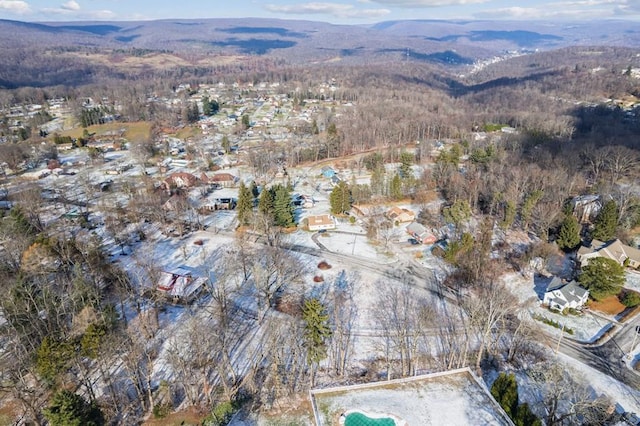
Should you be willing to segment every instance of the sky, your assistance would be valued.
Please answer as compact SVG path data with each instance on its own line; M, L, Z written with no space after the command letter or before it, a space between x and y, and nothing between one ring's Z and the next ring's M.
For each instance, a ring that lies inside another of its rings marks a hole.
M525 0L517 3L507 0L338 0L330 1L250 0L27 0L0 0L0 18L33 22L52 21L107 20L125 21L182 18L239 18L250 17L311 20L342 24L365 24L390 20L411 19L483 19L548 20L629 19L640 21L640 0Z

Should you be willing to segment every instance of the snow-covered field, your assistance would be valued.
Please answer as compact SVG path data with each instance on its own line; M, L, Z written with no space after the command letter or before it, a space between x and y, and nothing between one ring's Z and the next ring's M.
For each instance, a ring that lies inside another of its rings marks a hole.
M509 425L502 415L501 410L491 398L484 386L478 383L468 370L463 369L445 373L407 379L399 382L394 381L332 390L312 391L319 426L328 426L337 424L341 414L349 410L355 410L381 416L390 415L405 421L407 425L445 425L449 426L477 424L490 425Z

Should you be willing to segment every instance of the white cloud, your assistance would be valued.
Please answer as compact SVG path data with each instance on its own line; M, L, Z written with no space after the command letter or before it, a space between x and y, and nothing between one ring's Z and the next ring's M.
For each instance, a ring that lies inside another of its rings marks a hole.
M352 5L333 3L319 3L314 2L294 5L276 5L272 4L264 6L266 10L273 12L289 14L324 14L331 15L338 18L367 18L384 16L389 14L391 10L385 9L357 9Z
M93 11L90 11L86 12L87 17L91 19L102 20L107 20L114 19L118 16L117 15L116 13L110 10L97 10Z
M425 8L447 6L467 5L485 3L492 0L372 0L373 2L390 7L411 8Z
M8 11L12 13L20 14L24 14L28 13L32 10L29 5L26 1L18 0L0 0L0 10Z
M626 13L632 13L637 14L640 10L640 0L622 0L618 2L618 7L616 11L619 14L623 15Z
M484 19L490 18L499 19L515 19L520 20L529 19L533 20L548 19L589 19L607 17L612 15L612 11L608 9L590 8L583 9L579 8L573 9L564 7L558 8L551 7L547 4L539 8L512 7L488 10L476 13L474 17Z
M63 4L57 8L44 8L40 10L41 13L50 17L57 14L62 19L87 20L112 20L116 18L117 14L109 10L81 10L80 5L74 0L70 0Z
M74 0L70 0L61 5L61 9L73 11L77 11L80 10L80 6L78 2Z

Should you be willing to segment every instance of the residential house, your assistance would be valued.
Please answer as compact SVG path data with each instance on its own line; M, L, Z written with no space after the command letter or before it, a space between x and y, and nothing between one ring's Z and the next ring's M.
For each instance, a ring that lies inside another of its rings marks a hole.
M584 195L580 196L574 197L571 202L574 214L580 223L590 223L598 214L602 207L602 203L600 197L597 195Z
M239 182L239 178L229 173L217 173L210 177L203 173L201 177L202 180L210 184L217 184L225 188L234 187Z
M602 257L614 260L621 265L636 268L640 268L640 250L636 248L625 245L621 241L617 239L606 242L594 239L588 246L583 246L578 250L577 258L582 267L588 264L590 259L598 257Z
M313 215L307 217L308 226L308 230L311 231L329 230L337 228L336 227L335 219L331 215L327 214L321 215Z
M189 188L195 186L198 180L197 177L192 174L184 172L177 172L173 173L166 178L164 182L167 188Z
M204 290L207 284L207 278L199 276L197 272L187 267L179 267L172 270L162 272L161 276L156 288L159 293L174 303L190 303Z
M415 219L415 214L413 211L395 206L394 206L386 212L385 215L388 219L394 223L400 223L413 222Z
M432 233L424 226L417 222L412 222L407 226L406 231L410 235L421 244L434 244L437 240L436 236Z
M547 305L552 309L556 309L562 311L567 308L576 309L581 309L588 300L589 292L588 290L580 286L577 282L573 281L566 283L558 277L554 277L547 287L543 300L543 304Z
M305 209L308 209L313 207L315 203L312 197L311 197L307 195L296 195L294 196L293 197L293 202L294 206L299 207L301 207Z

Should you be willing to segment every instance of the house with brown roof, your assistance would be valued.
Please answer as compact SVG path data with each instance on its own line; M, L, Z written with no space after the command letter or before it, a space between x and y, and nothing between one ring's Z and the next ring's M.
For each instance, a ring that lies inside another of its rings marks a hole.
M210 177L203 173L201 177L202 180L210 184L216 184L226 188L233 187L238 183L239 179L235 176L229 173L223 172L225 173L217 173Z
M164 181L165 185L169 188L189 188L194 186L197 184L198 178L192 174L184 172L176 172L168 176Z
M582 267L588 264L590 259L598 257L602 257L614 260L621 265L636 268L640 268L640 250L624 244L618 239L605 242L593 239L589 245L580 247L577 254L577 258Z
M415 214L413 211L395 206L391 207L385 214L388 219L394 223L400 223L413 222L415 219Z
M331 215L327 214L321 215L313 215L307 217L308 227L308 231L315 231L335 229L336 227L335 219Z

